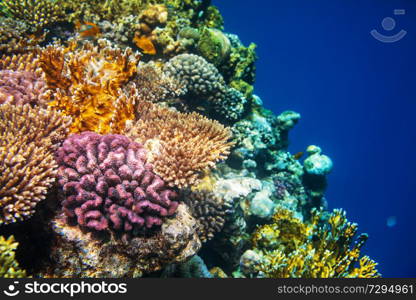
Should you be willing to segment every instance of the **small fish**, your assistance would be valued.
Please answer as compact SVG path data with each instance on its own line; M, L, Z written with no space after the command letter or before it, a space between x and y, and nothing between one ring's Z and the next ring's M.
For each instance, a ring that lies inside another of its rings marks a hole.
M299 160L304 154L304 152L299 152L295 154L294 153L293 157L295 160Z
M396 225L397 221L397 220L396 216L391 216L387 218L386 225L389 227L394 227Z
M77 21L76 23L75 21L75 26L81 37L85 38L89 38L97 36L100 32L99 26L95 24L90 22L82 22Z

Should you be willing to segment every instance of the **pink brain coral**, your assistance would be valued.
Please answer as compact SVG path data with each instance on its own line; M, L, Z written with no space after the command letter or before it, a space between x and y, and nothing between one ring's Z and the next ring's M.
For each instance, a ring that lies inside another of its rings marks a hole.
M68 218L74 220L82 227L95 231L101 231L109 229L136 234L143 233L147 230L161 225L165 217L173 215L178 205L176 199L177 193L171 189L166 188L165 183L162 179L153 173L151 165L146 163L146 151L141 144L132 141L125 136L112 134L106 135L101 135L91 132L82 132L84 133L71 135L57 152L57 161L59 165L59 183L62 187L65 195L63 206L64 211Z

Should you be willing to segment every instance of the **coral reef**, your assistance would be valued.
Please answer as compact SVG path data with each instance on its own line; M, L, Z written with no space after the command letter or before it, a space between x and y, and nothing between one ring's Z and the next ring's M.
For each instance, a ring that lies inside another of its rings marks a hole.
M3 0L0 4L0 12L15 19L19 20L23 22L29 26L31 32L35 32L40 30L48 25L59 21L63 19L64 12L55 0Z
M14 19L8 18L0 17L0 54L26 53L35 49L37 45L45 39L45 34L25 34L28 30L28 25L20 21Z
M139 102L157 102L168 101L177 97L184 94L184 90L180 84L171 78L165 75L160 68L154 62L150 62L145 64L140 64L137 71L137 75L132 79L135 84L138 92L137 95Z
M273 218L273 223L259 227L253 234L253 250L249 250L241 257L240 270L245 276L252 276L278 278L289 277L318 278L343 278L371 278L381 276L375 268L377 264L366 256L360 257L360 251L367 238L365 234L359 236L352 248L350 246L357 231L357 225L347 221L344 210L335 210L325 218L322 211L314 210L311 222L304 222L294 216L292 211L279 208ZM356 262L360 266L355 266Z
M28 105L16 106L9 104L2 104L0 108L0 205L0 224L6 224L29 218L34 212L36 204L43 199L55 180L57 165L54 159L54 152L66 136L71 119L55 111L38 108L32 108Z
M134 277L140 277L147 273L158 271L170 264L184 262L196 254L201 246L197 233L197 226L196 221L190 214L186 205L180 204L174 217L166 220L161 227L160 231L149 237L135 237L129 240L125 240L112 237L105 241L92 237L91 232L87 233L81 231L79 227L69 226L62 215L53 220L53 228L54 232L53 244L50 255L52 262L48 263L38 275L44 277L82 277L105 278Z
M48 99L49 98L45 81L34 73L23 71L0 70L0 104L9 103L16 105L21 105L26 104L46 106Z
M185 114L147 102L143 102L140 106L139 111L139 121L127 130L126 135L143 144L151 151L150 163L153 164L155 173L157 174L171 186L176 186L181 188L197 184L204 172L215 166L215 163L226 158L233 143L230 142L231 136L231 131L216 121L211 120L196 113Z
M51 106L62 111L66 115L70 115L74 120L70 131L76 133L84 131L93 131L101 134L122 132L127 121L134 119L135 97L135 89L124 91L122 89L135 74L139 57L133 54L131 49L123 50L111 47L109 43L104 40L99 40L99 46L94 47L92 43L87 43L80 49L72 51L75 43L66 48L51 46L40 52L40 63L45 75L48 87L54 90Z
M210 272L202 259L197 255L196 255L189 259L188 261L178 265L177 264L171 265L165 268L161 276L163 278L173 277L186 278L213 278L213 276Z
M208 62L202 57L192 54L182 54L174 57L167 62L164 67L164 72L182 85L183 85L187 102L192 108L202 107L208 114L220 119L225 122L234 122L239 120L244 114L247 108L247 99L238 90L227 86L222 76L214 65Z
M302 117L297 112L286 110L277 114L264 108L262 99L254 93L256 44L244 45L238 36L224 31L224 21L218 9L207 0L0 0L0 223L3 236L14 236L19 242L18 260L29 275L49 277L215 277L377 277L376 263L359 253L367 237L361 234L352 246L357 226L348 222L343 211L327 212L325 193L333 163L320 147L313 145L294 153L288 151L289 133ZM14 262L14 240L0 238L0 247L11 248L2 267L3 276L25 276ZM43 253L34 259L25 257L26 253Z
M15 251L18 245L15 241L13 236L11 236L7 239L0 235L0 278L22 278L26 277L26 272L20 268L18 263L15 258Z
M65 194L65 199L63 203L64 212L68 218L75 219L78 225L89 230L98 231L104 231L110 229L135 235L162 225L164 218L174 214L178 205L176 192L165 188L165 182L152 172L152 166L146 163L146 151L142 145L131 141L126 137L119 135L100 135L90 132L82 132L84 133L71 135L57 152L57 161L59 165L59 183L62 187Z
M205 242L213 238L216 233L221 231L224 225L226 215L232 213L232 209L231 204L216 196L211 192L205 190L189 192L184 195L184 203L186 203L190 209L192 216L198 221L199 225L198 235L201 241Z

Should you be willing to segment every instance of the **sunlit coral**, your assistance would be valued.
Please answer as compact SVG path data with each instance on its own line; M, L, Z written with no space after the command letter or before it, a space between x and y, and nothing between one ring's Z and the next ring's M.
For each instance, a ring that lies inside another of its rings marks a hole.
M11 236L7 239L0 235L0 278L22 278L26 277L26 272L20 268L18 263L15 258L15 251L19 244L15 241L13 236Z
M117 48L113 48L104 40L100 40L100 46L94 46L90 43L86 43L81 49L74 49L74 43L67 48L50 46L40 53L40 62L49 87L55 90L54 96L50 105L62 111L73 118L73 123L71 127L71 132L93 131L102 134L119 132L124 128L126 121L134 119L135 93L134 87L125 92L123 88L136 72L136 67L139 57L133 53L131 49L122 50Z
M139 120L133 127L128 130L127 134L145 145L151 151L150 160L154 167L154 171L172 186L183 187L195 184L198 182L203 172L214 167L216 162L223 160L227 157L233 144L230 140L231 138L231 130L218 122L207 118L196 113L192 113L186 114L178 112L147 102L145 103L140 103L139 114Z
M70 119L55 111L36 108L32 108L28 105L18 106L3 103L0 107L0 224L6 224L29 218L34 212L36 204L43 199L54 181L57 170L57 165L54 159L54 152L65 137L68 131Z
M294 212L284 209L279 209L274 216L272 224L261 226L254 232L253 237L254 252L258 258L253 260L253 269L259 272L259 276L276 278L291 277L315 278L352 277L381 277L376 268L376 263L366 256L360 257L360 251L367 238L366 234L361 234L351 248L357 229L357 224L348 222L344 211L336 209L331 213L326 221L322 220L323 216L322 211L314 210L310 222L304 222L294 216Z
M22 21L30 26L31 31L35 32L47 25L58 21L62 20L64 15L63 11L56 1L52 0L4 0L0 3L0 7L4 10L6 14L11 16L14 18Z

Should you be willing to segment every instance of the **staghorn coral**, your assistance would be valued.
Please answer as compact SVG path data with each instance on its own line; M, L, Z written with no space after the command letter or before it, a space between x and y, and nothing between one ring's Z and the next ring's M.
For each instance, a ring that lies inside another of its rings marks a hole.
M42 29L46 26L59 21L63 20L64 13L60 5L58 5L56 1L52 0L3 0L0 4L0 8L2 9L4 14L8 15L27 24L29 27L30 31L34 32L38 31Z
M292 211L284 209L279 209L274 216L272 224L261 226L252 235L254 250L242 256L242 262L246 275L257 274L261 277L284 278L291 277L326 278L353 277L368 278L381 276L376 269L376 263L366 256L360 257L360 251L367 238L365 234L359 236L352 248L350 246L357 231L357 224L348 222L344 211L335 209L324 221L322 211L313 210L311 222L303 222L294 216Z
M192 185L197 184L204 172L214 167L216 162L223 160L227 157L233 144L230 140L231 138L231 131L219 123L196 113L191 113L187 114L178 112L147 102L139 103L139 121L127 130L126 134L135 140L144 144L150 150L149 161L153 164L155 173L162 177L171 186L175 186L182 188Z
M70 115L74 121L71 127L71 132L76 133L84 131L94 131L101 134L121 132L127 121L134 119L135 96L136 92L133 86L128 92L122 89L135 74L139 56L134 54L130 48L123 51L117 48L112 48L106 40L99 40L99 46L94 46L90 43L84 44L82 48L75 50L74 42L67 48L50 46L40 52L40 64L44 72L48 87L55 91L50 105L62 111L66 115Z
M38 45L45 40L46 34L28 34L28 25L18 20L13 19L9 18L0 17L0 54L26 53L35 50Z
M94 231L102 231L111 229L136 235L161 226L165 218L174 214L178 205L175 199L177 195L173 190L165 188L165 182L153 173L151 165L146 163L146 151L140 144L130 141L127 137L119 135L100 135L90 132L82 132L84 133L71 135L57 152L57 161L59 165L59 183L62 187L65 194L63 205L64 212L70 220L75 219L79 226Z
M223 199L218 197L213 193L205 190L195 191L189 192L184 195L184 201L190 208L192 215L195 217L199 224L198 234L201 241L205 242L213 238L215 234L221 231L224 225L226 215L231 214L232 204L233 203L227 202Z
M15 241L13 236L11 236L7 239L0 235L0 278L22 278L26 277L26 272L20 268L18 263L15 258L15 251L19 244Z
M44 199L47 192L55 180L55 176L57 172L57 165L54 159L53 155L59 144L66 136L71 118L64 117L56 111L37 108L32 108L28 105L16 106L9 104L2 104L0 110L0 224L6 224L29 218L34 212L35 207L38 202Z

